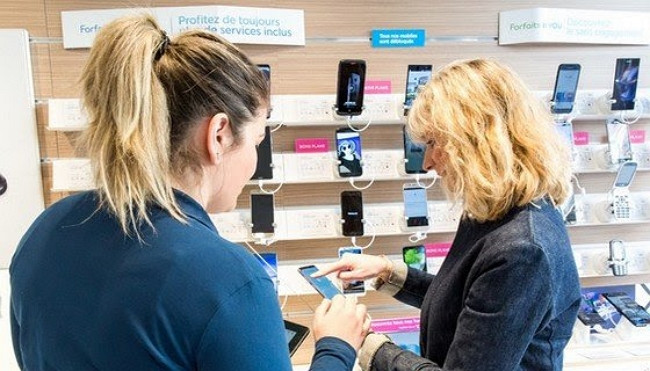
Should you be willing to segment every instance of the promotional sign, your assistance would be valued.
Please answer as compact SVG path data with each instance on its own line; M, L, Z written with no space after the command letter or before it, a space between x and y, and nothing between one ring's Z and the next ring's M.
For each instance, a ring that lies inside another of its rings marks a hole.
M423 47L425 44L425 29L378 29L372 31L371 37L372 41L372 47L377 48L400 48Z
M366 80L364 87L364 94L392 94L392 85L391 80Z
M578 146L584 145L588 145L589 143L589 132L580 131L574 133L574 144Z
M294 148L296 153L320 153L329 151L329 138L296 138L294 144Z
M645 143L646 135L646 131L644 130L630 130L629 132L630 142L634 144L641 144Z
M61 12L64 48L87 48L91 46L96 34L102 26L115 19L125 15L146 13L151 14L168 34L172 35L191 29L203 29L220 35L234 43L250 44L305 45L304 18L304 10L290 9L262 8L223 6L197 6L193 7L173 7L116 9Z
M583 43L590 44L643 45L650 44L649 13L600 10L567 9L547 8L534 8L528 9L499 12L499 44L504 45L524 43Z

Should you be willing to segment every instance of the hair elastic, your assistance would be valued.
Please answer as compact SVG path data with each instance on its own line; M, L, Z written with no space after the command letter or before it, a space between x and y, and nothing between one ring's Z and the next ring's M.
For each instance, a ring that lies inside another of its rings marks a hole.
M154 60L157 61L163 56L167 48L170 43L170 39L164 30L162 30L161 33L162 40L160 44L156 50L154 57Z

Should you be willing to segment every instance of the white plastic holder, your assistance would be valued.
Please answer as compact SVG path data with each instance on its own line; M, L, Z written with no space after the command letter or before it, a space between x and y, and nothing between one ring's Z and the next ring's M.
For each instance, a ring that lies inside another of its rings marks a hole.
M354 116L342 116L338 115L337 111L338 107L334 104L332 107L332 115L336 120L340 119L345 118L347 126L353 131L356 132L362 132L366 130L370 125L372 122L372 118L369 118L367 123L360 129L355 128L352 123L352 117ZM366 106L362 106L362 112L366 110Z
M357 177L349 177L348 176L350 185L355 189L361 191L368 189L374 183L375 179L374 175L369 181L367 185L362 187L355 184L355 178L359 178ZM341 164L341 160L335 159L334 162L335 174L340 177L341 177L338 172L338 168ZM363 169L364 164L364 160L361 160L360 164Z
M262 245L269 246L273 243L277 241L275 237L276 237L276 232L270 233L252 233L251 231L251 236L254 244L258 245ZM278 229L277 223L272 223L274 231ZM249 223L249 227L251 228L253 227L253 223Z
M615 328L614 332L624 341L647 341L650 337L650 326L638 327L633 325L628 319L622 316Z

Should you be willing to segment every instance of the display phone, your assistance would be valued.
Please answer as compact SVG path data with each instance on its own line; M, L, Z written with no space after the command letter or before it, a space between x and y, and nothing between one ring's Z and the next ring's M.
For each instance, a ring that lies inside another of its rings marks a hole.
M409 65L407 71L407 75L405 92L404 111L404 116L408 115L408 113L420 89L430 80L432 72L432 65Z
M347 127L336 129L335 138L337 151L338 165L338 172L340 177L355 177L363 175L362 162L361 134Z
M630 219L630 199L629 186L634 178L637 167L637 163L633 161L628 161L621 164L611 191L613 199L612 204L612 213L616 219Z
M565 224L574 224L577 222L577 218L575 202L575 194L572 192L571 194L560 207L563 215Z
M266 64L257 64L258 69L261 71L265 78L269 88L269 93L271 90L271 69L270 65ZM267 120L270 118L271 114L271 109L269 109L267 113Z
M557 114L563 114L572 112L574 105L581 68L580 64L560 64L557 71L553 94L553 103L551 106L551 112Z
M628 274L628 265L629 261L627 260L625 248L623 241L619 240L609 240L609 256L608 263L611 268L614 275L617 276L623 276Z
M327 299L332 299L336 295L342 294L338 288L326 276L315 278L310 276L319 270L313 265L308 265L297 268L300 273L320 295Z
M5 177L1 174L0 175L0 196L4 194L6 192L7 188L7 182Z
M425 227L429 225L428 218L428 206L426 189L414 183L403 185L403 193L404 207L407 227Z
M343 222L342 227L343 235L348 237L357 236L363 236L364 232L362 195L361 191L343 191L341 194L341 215Z
M640 58L618 58L616 62L613 91L612 98L614 101L611 106L611 111L624 110L630 110L634 109L639 72Z
M289 349L290 356L292 356L307 337L310 332L309 328L296 323L284 320L286 338Z
M599 294L592 292L581 295L581 304L578 313L578 318L581 322L587 326L592 326L604 323L605 319L601 316L598 310L598 300ZM596 298L594 301L594 297Z
M361 114L363 109L364 89L365 84L366 64L364 60L341 60L338 67L337 100L336 113L341 116L356 116Z
M409 267L413 268L418 269L425 272L427 271L426 258L426 251L424 245L418 245L416 246L407 246L402 249L402 254L403 260Z
M278 267L277 260L277 253L261 253L257 254L254 254L266 272L270 277L273 283L276 293L278 293L278 275L277 271Z
M259 194L255 193L251 195L251 213L252 233L255 234L259 233L264 234L274 234L274 196L271 194Z
M620 163L631 160L632 158L631 144L629 136L629 125L622 122L617 119L609 119L606 124L606 128L608 141L608 148L610 155L612 164Z
M633 324L638 327L643 327L650 323L650 315L642 306L637 303L624 292L617 292L613 293L604 293L603 296L625 317Z
M365 281L361 280L357 280L359 281L342 282L342 290L343 294L360 295L365 295L366 289L365 285ZM341 247L338 251L339 259L345 254L362 254L362 249L358 247Z
M403 126L402 130L403 134L404 153L405 161L405 172L408 174L424 174L428 172L423 168L424 156L426 152L426 146L423 144L419 144L412 141L407 131L406 126Z
M571 122L560 122L555 124L555 129L562 139L562 142L569 148L571 155L571 159L573 159L574 152L574 139L573 126Z
M265 126L265 137L256 148L257 152L257 161L256 170L250 180L273 179L272 150L272 139L271 130L269 126Z

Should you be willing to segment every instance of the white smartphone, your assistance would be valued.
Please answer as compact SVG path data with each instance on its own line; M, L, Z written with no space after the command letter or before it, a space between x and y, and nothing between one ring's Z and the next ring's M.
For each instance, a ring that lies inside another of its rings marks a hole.
M341 284L343 294L348 295L365 295L366 291L365 282L366 281L361 280L357 281L343 282ZM362 254L362 249L357 247L341 247L338 251L339 259L345 254Z
M632 159L631 145L629 135L629 125L626 124L616 119L609 119L606 124L608 143L608 147L612 164L622 163Z

